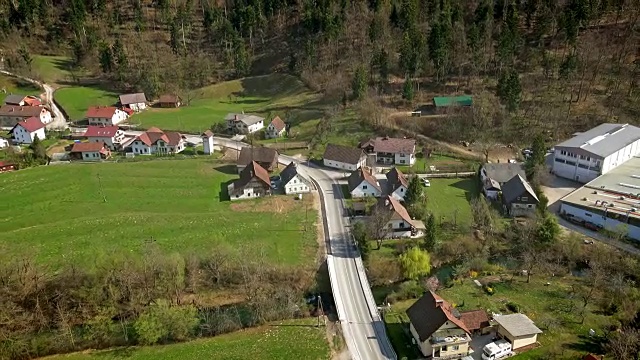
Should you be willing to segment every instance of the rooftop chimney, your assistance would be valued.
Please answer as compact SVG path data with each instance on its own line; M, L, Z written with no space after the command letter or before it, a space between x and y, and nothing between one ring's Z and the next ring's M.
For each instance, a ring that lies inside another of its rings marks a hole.
M234 116L234 120L238 121L239 119L239 118L238 114L235 114Z
M388 198L386 198L385 201L385 206L389 206L390 202Z
M436 304L440 305L443 304L443 300L441 299L436 299Z

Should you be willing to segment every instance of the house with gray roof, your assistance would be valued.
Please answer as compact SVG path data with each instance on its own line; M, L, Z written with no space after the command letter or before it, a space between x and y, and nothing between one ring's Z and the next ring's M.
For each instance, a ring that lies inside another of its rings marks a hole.
M323 157L323 165L329 167L349 171L354 171L365 165L366 159L366 155L362 149L334 144L327 144Z
M521 175L516 175L502 186L502 196L503 206L506 213L513 217L522 216L526 216L534 213L539 202L539 200L535 192L529 183Z
M119 102L122 107L128 108L134 111L138 112L144 110L147 106L147 101L146 97L144 93L133 93L131 94L124 94L119 96Z
M552 171L555 175L582 183L587 183L599 176L608 172L632 158L640 154L640 128L627 124L604 123L585 132L575 134L572 138L558 144L554 147Z
M312 185L311 181L299 172L299 170L295 162L290 162L280 174L281 183L283 186L285 194L294 194L307 193L311 191Z
M502 186L516 175L520 175L526 179L526 175L524 167L522 163L485 163L480 171L480 177L482 184L484 193L486 197L493 200L497 200L499 194L502 190Z
M512 345L512 349L515 350L536 344L537 340L537 335L543 333L525 314L515 313L516 314L500 315L496 315L493 320L498 324L497 336L509 341Z
M230 113L226 115L225 120L227 126L227 130L234 133L247 134L254 133L264 128L264 118L259 116L241 113Z

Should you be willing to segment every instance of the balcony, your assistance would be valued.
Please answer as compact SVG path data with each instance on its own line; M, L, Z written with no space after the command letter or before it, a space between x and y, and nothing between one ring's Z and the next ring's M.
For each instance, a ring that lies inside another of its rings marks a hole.
M471 341L471 338L465 333L461 333L458 331L444 330L435 332L430 339L430 343L434 346L443 346L454 345L462 343L467 343Z

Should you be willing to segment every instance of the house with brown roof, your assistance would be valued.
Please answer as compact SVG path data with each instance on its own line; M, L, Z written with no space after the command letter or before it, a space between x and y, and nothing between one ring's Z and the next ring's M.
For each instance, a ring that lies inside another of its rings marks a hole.
M280 174L280 182L286 194L294 194L307 193L311 191L312 185L311 181L300 172L295 162L291 162L284 168Z
M412 219L404 206L392 196L387 195L379 199L376 205L378 211L388 211L388 221L386 227L388 229L385 238L397 238L418 237L423 235L426 229L424 224L422 221Z
M362 149L349 147L335 144L328 144L323 156L323 164L328 167L350 171L354 171L366 164L366 156Z
M257 163L269 172L271 172L277 169L279 153L274 149L266 147L254 147L248 146L242 148L238 157L237 166L238 173L240 173L246 166L255 161Z
M486 311L480 309L474 310L464 311L460 313L461 317L461 321L465 324L466 328L473 334L485 334L491 327L490 321Z
M11 94L6 96L4 100L4 105L25 106L39 106L43 105L40 99L35 96L28 96L16 94Z
M251 161L242 171L238 180L227 186L228 192L231 201L244 199L248 199L262 197L271 194L271 184L268 172L264 168L254 161Z
M175 132L165 132L156 127L152 127L145 132L136 137L131 144L132 152L136 155L167 154L178 153L184 150L185 146L184 140L182 134Z
M115 126L89 126L83 136L88 139L89 142L100 143L104 143L112 150L116 150L120 148L125 138L125 134L119 127L114 125Z
M416 141L414 139L382 137L377 137L360 143L359 147L364 150L367 154L374 154L376 157L376 163L384 165L413 165L415 162Z
M375 176L371 174L370 169L360 168L352 172L348 178L348 187L352 198L373 197L380 197L382 194L382 189Z
M160 96L158 102L158 106L162 107L163 108L177 108L181 106L182 105L181 100L181 99L178 95L172 94L165 94Z
M267 126L267 128L265 132L265 137L268 138L277 138L281 137L285 134L286 126L286 125L282 119L278 116L277 116L272 119L271 123Z
M18 144L31 144L37 136L40 141L46 139L45 126L37 117L31 117L19 122L11 129L10 134L12 135L12 139L13 143Z
M145 109L147 105L147 101L146 97L144 93L134 93L132 94L124 94L119 96L119 102L121 106L125 107L137 112L141 111Z
M109 126L116 125L122 122L127 120L128 116L127 112L112 106L92 106L94 107L89 107L85 116L87 120L89 125L94 125Z
M394 167L390 171L386 173L387 183L387 193L391 196L400 201L404 201L404 197L409 185L407 177L398 168Z
M49 124L52 120L52 116L50 111L45 106L26 106L4 105L0 109L0 126L6 127L15 126L17 123L29 118L34 117L44 124Z
M87 161L97 161L107 159L111 156L111 152L109 148L105 143L97 142L82 142L78 143L74 143L72 148L70 152L70 157L71 159Z
M468 355L469 351L469 345L471 341L471 334L469 330L461 319L461 315L458 310L439 296L429 290L406 311L409 318L410 324L410 331L419 347L422 354L435 360L440 359L460 359Z

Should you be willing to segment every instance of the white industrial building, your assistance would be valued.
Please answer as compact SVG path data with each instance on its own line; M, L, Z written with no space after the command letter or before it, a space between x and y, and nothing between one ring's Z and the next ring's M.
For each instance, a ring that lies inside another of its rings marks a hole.
M572 138L556 145L554 149L552 170L555 175L582 183L588 183L601 175L606 174L640 153L640 128L626 124L620 124L604 123L588 131L577 134Z

